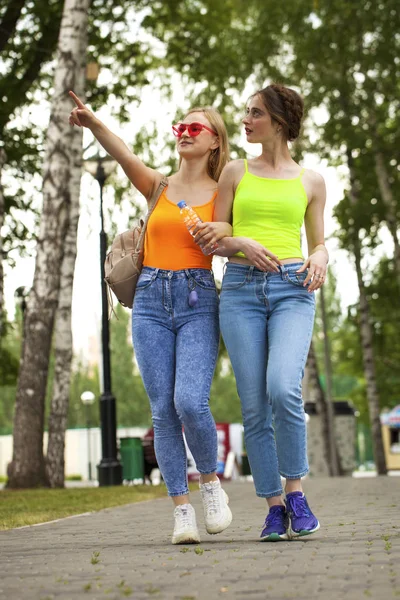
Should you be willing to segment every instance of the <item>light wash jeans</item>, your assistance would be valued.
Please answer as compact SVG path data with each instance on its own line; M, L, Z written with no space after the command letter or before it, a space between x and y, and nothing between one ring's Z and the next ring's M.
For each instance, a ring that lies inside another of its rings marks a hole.
M132 312L132 333L134 349L145 388L150 400L154 431L156 457L170 497L188 494L187 469L187 459L182 430L183 425L187 442L200 473L208 474L217 470L217 436L215 423L210 411L208 401L218 353L219 336L218 309L219 301L211 271L202 269L171 271L144 267L138 281ZM197 290L198 300L196 307L189 306L188 297L191 290Z
M306 274L297 275L296 271L302 263L294 263L280 267L280 274L264 273L252 266L228 263L223 280L220 302L220 322L222 334L233 366L242 409L246 447L257 495L266 498L280 495L282 491L280 475L289 479L302 478L308 471L305 415L301 392L301 385L312 334L315 309L315 295L302 286Z

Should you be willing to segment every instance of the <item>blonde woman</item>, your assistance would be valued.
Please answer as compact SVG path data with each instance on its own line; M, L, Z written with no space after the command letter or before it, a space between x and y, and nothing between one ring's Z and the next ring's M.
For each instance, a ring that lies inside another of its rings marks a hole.
M181 218L177 203L183 199L192 206L204 221L212 221L219 175L230 156L226 129L220 114L212 108L195 108L188 112L183 120L173 126L172 131L176 138L180 169L172 175L149 220L146 235L143 269L137 285L132 314L132 335L137 361L151 405L157 462L175 506L174 513L175 523L172 538L172 544L200 543L194 508L190 503L187 476L187 460L182 428L200 475L200 487L207 533L218 534L228 527L232 519L227 497L216 474L217 458L217 436L215 424L208 405L211 384L217 359L219 336L218 311L218 297L211 268L212 255L205 255L189 233ZM71 92L71 96L76 105L70 116L71 125L88 127L107 152L117 160L132 183L148 199L163 177L161 173L148 167ZM213 240L232 234L228 223L212 223Z

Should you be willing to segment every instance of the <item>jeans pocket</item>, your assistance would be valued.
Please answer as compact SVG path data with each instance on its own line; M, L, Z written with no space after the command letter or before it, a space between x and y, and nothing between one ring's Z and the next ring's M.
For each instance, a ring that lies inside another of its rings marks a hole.
M241 288L246 282L247 273L242 273L244 274L234 272L230 273L226 272L223 278L221 291L235 290Z
M287 280L291 283L295 285L300 287L304 287L304 283L306 278L308 274L307 272L297 273L294 271L288 271L287 276ZM309 283L306 285L309 285L310 281Z
M197 270L199 271L193 270L189 271L189 277L194 281L196 285L206 290L216 291L215 281L212 273L201 269Z
M147 288L151 285L154 280L154 276L152 274L148 273L141 273L138 280L136 288L136 290L142 290Z

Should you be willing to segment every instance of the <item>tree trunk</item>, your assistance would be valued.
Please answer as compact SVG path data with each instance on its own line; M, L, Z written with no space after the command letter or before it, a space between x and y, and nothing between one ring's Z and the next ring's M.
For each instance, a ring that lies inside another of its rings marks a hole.
M367 299L361 266L361 253L360 242L357 234L353 241L353 249L359 289L360 331L364 373L367 385L367 396L372 437L374 456L377 472L380 476L387 473L380 419L380 406L379 397L376 380L376 376L373 346L373 334L370 321L368 301Z
M77 128L71 128L68 123L68 117L72 107L67 92L75 87L85 56L81 51L81 40L87 29L87 13L90 0L65 0L63 15L59 37L53 99L49 127L47 131L43 181L43 208L38 242L34 280L25 315L24 337L17 390L14 423L13 458L8 470L10 488L25 488L46 484L45 465L43 449L44 409L49 359L55 315L59 296L61 270L64 254L65 239L69 228L69 216L71 208L71 198L76 196L76 175L74 168L76 157L72 157L72 149L77 147L76 137L81 138L81 131Z
M375 169L381 195L385 208L385 219L389 230L392 236L394 244L394 261L396 276L399 288L400 290L400 247L397 229L396 206L393 196L392 190L390 186L388 174L383 156L380 151L375 151Z
M64 246L64 257L62 266L59 299L56 318L54 342L55 364L54 379L49 420L49 433L46 463L46 472L50 488L64 487L64 480L65 462L64 458L65 444L65 432L67 424L70 388L71 366L73 354L71 323L71 312L73 277L75 264L77 228L79 206L70 219L69 229Z
M339 471L335 472L333 467L331 458L332 448L334 445L336 457L338 456L333 419L330 419L330 415L328 410L327 401L324 392L320 383L318 367L315 354L313 342L311 342L306 368L308 372L308 382L312 392L311 396L315 402L317 413L321 420L321 429L324 447L324 457L330 476L337 474L341 474L339 463Z
M333 402L332 387L332 373L330 349L328 330L328 321L326 311L324 290L322 286L320 290L320 303L324 342L325 387L325 394L323 395L325 402L324 416L326 420L326 433L328 437L329 455L329 468L331 476L339 476L343 474L340 463L340 459L336 442L335 427L335 418Z
M71 317L73 282L77 249L77 233L79 217L79 203L82 161L82 140L80 135L75 135L72 141L70 162L71 166L70 177L70 207L68 232L65 241L56 319L54 340L55 368L53 389L49 420L49 434L46 461L46 473L49 485L53 488L64 487L65 467L65 433L67 425L70 391L71 368L73 355L73 343L71 325ZM74 92L83 99L85 92L85 70L83 65L77 65L77 73ZM80 52L81 56L86 57L87 41L86 29L82 29L81 48Z
M4 312L4 275L3 262L4 258L3 253L2 232L2 228L4 223L5 209L5 203L3 190L2 186L1 181L2 170L6 160L6 158L4 150L0 148L0 345L4 332L5 315Z
M379 395L376 380L376 375L373 345L373 334L370 319L368 302L363 277L361 265L361 244L359 238L358 230L353 227L352 236L353 253L355 258L355 262L359 291L360 332L363 366L367 386L366 389L371 428L374 457L377 473L382 476L387 473L386 461L384 451L380 419L380 408ZM351 205L355 207L358 203L358 189L356 180L353 169L353 162L350 149L347 149L347 155L350 177L350 184L349 196Z

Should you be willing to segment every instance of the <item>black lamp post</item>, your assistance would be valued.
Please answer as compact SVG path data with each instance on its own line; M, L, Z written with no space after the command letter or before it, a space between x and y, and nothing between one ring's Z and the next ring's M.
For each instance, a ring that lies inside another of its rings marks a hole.
M103 207L103 191L106 180L116 165L115 161L99 156L95 156L85 161L85 168L98 182L100 189L100 217L101 221L100 240L100 259L102 306L102 343L103 389L100 399L100 419L101 425L102 459L97 467L99 486L122 485L122 466L117 456L116 419L116 400L111 391L111 376L109 338L108 302L104 268L107 246L107 237L104 230Z

